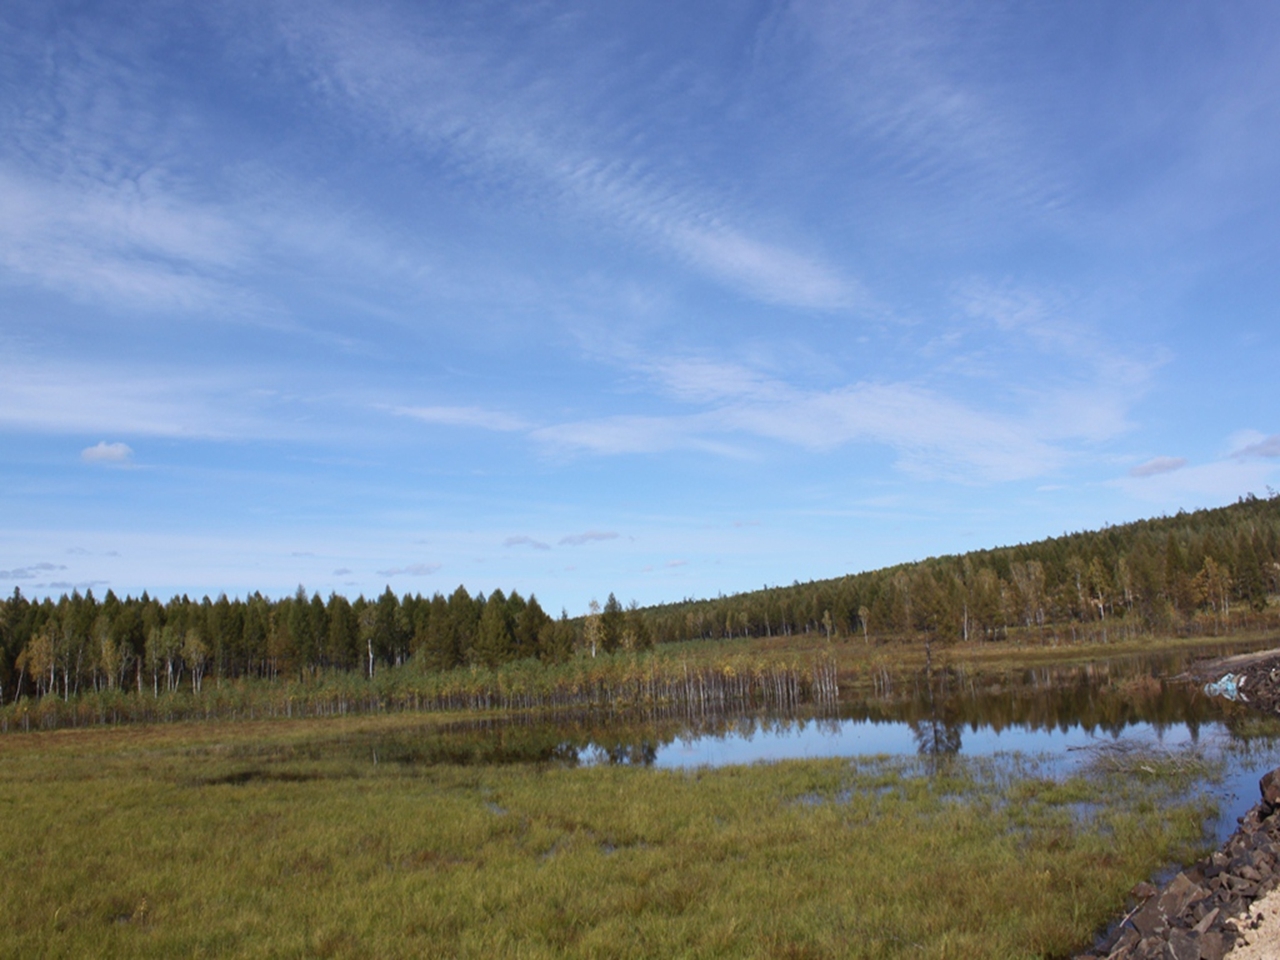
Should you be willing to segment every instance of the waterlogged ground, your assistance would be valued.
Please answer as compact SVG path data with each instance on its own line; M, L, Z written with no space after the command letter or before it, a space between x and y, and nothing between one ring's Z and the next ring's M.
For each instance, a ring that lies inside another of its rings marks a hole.
M1014 670L974 676L943 664L928 676L913 676L831 710L787 714L721 714L714 711L677 711L631 715L569 714L504 717L402 728L390 734L373 733L311 746L313 756L330 751L375 757L391 763L557 763L571 766L625 763L671 770L787 760L869 757L989 757L1014 754L1035 760L1048 776L1066 777L1105 759L1129 755L1193 755L1206 760L1205 773L1190 789L1217 808L1206 829L1219 843L1235 828L1236 818L1257 801L1259 776L1280 765L1280 725L1273 731L1244 706L1206 696L1197 682L1170 680L1208 651L1195 649L1155 656L1126 656L1077 666Z
M659 770L630 765L494 764L410 764L356 756L308 757L316 720L209 731L166 729L63 732L6 740L0 782L5 821L0 833L1 956L653 957L1056 957L1089 940L1135 880L1197 849L1206 806L1187 795L1187 782L1207 772L1198 758L1135 755L1061 779L1020 757L817 760L693 770ZM397 718L364 718L349 725L352 738L386 730Z
M1258 771L1275 762L1280 727L1182 686L1159 681L1179 664L1128 660L1074 668L970 675L941 663L929 677L897 677L824 717L682 715L453 718L415 715L57 731L0 737L0 956L500 956L1053 957L1081 948L1122 907L1133 883L1200 852L1229 817L1220 801L1234 791L1251 804Z

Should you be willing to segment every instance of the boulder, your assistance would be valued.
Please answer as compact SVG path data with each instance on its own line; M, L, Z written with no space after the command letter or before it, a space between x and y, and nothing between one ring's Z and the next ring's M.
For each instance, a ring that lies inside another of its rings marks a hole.
M1280 806L1280 767L1264 775L1260 780L1260 790L1263 801L1272 807Z

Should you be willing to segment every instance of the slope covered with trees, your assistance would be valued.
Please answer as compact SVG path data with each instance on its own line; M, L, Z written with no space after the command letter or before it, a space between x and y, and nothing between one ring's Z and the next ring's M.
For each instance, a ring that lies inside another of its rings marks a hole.
M1019 631L1175 631L1188 628L1220 631L1256 621L1280 583L1280 495L1262 499L1247 497L1228 507L1185 513L1025 544L943 557L828 580L645 608L623 608L613 595L582 618L550 617L535 599L515 592L471 595L461 586L449 596L396 595L389 588L377 598L308 595L301 586L294 596L272 601L256 593L244 599L136 598L73 593L58 600L30 601L17 590L0 604L0 705L24 696L71 696L89 690L134 690L155 695L180 689L201 690L207 678L300 678L338 671L374 676L383 667L411 662L425 672L445 672L460 666L495 667L517 660L551 662L684 640L817 634L880 641L917 636L938 640L999 640Z
M1026 544L939 557L843 577L773 588L709 600L688 600L645 610L658 642L694 638L790 635L796 633L856 634L868 638L925 634L941 639L999 639L1016 630L1119 624L1131 628L1173 631L1195 620L1224 628L1266 608L1268 595L1280 589L1280 494L1263 499L1249 496L1232 505L1071 534Z

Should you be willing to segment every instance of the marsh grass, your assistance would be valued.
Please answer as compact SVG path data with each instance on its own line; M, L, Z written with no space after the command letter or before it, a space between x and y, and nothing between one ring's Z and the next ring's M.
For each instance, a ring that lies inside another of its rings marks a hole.
M504 765L397 762L331 746L393 738L411 721L419 737L432 733L421 716L206 725L184 724L54 732L0 739L0 956L489 957L1051 957L1081 947L1124 902L1126 889L1167 862L1195 854L1210 807L1187 792L1193 781L1213 771L1186 757L1140 757L1151 773L1084 763L1078 775L1056 779L1036 760L1017 756L801 761L679 772L620 766Z
M23 698L0 707L0 734L102 725L188 721L283 719L405 712L592 709L603 711L665 710L687 714L760 709L794 711L803 704L829 706L854 698L888 703L917 694L928 662L945 693L953 688L975 694L992 689L1057 684L1066 670L1089 670L1102 658L1116 674L1115 681L1155 683L1150 665L1124 667L1124 659L1161 660L1169 667L1192 654L1208 655L1277 643L1275 635L1241 633L1227 639L1134 637L1110 643L1078 642L932 644L906 639L870 644L848 637L831 640L808 636L672 643L644 653L623 652L551 665L525 659L495 668L461 668L442 673L430 671L415 662L382 669L371 679L346 671L316 671L278 680L209 678L199 693L186 689L156 695L123 690L86 692L70 697ZM1145 670L1140 676L1127 675L1124 670Z

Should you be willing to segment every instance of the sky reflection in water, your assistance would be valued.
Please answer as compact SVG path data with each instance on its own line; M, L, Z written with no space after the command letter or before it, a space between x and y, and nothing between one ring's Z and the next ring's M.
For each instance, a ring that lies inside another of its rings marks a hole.
M609 751L591 744L578 752L580 763L638 762L660 768L679 769L786 760L871 756L957 755L975 757L1014 752L1041 759L1055 776L1068 775L1095 755L1095 749L1119 746L1175 751L1196 747L1208 760L1227 756L1223 781L1202 785L1219 802L1220 814L1212 830L1222 840L1236 827L1236 819L1258 800L1258 777L1280 765L1280 739L1255 736L1246 743L1238 733L1243 710L1204 697L1194 683L1161 683L1155 678L1173 676L1183 669L1190 654L1180 657L1128 658L1022 677L993 694L962 692L953 675L916 689L913 695L886 709L846 704L838 717L722 719L719 723L698 724L679 736L649 739L640 750Z

